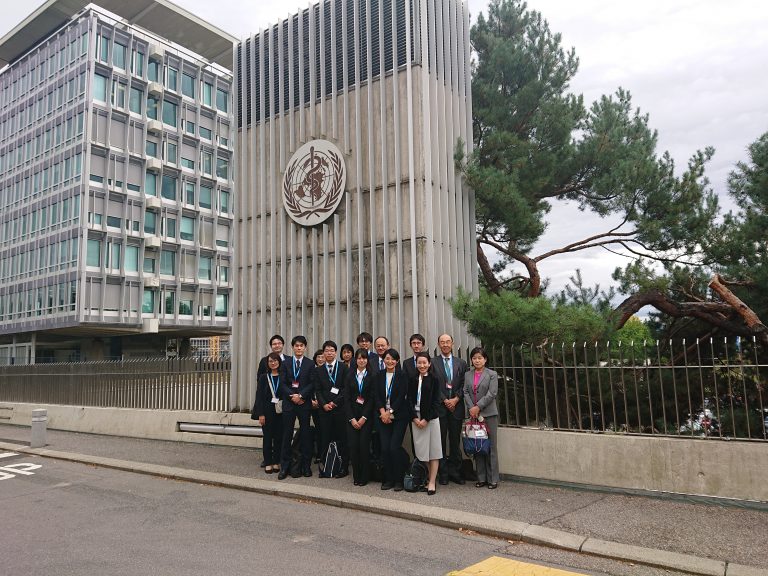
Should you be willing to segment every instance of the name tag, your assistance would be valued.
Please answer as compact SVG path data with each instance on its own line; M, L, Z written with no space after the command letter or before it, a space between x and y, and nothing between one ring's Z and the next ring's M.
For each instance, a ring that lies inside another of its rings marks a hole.
M330 390L331 394L337 395L339 393L339 389L336 387L332 387Z
M298 389L300 386L299 382L297 381L293 381L292 386L293 389Z
M361 405L365 404L364 403L364 398L362 396L358 396L356 400L357 403Z
M274 404L278 404L280 401L280 399L276 397L273 397L271 401Z
M446 388L450 390L452 390L453 387L451 383L446 383Z

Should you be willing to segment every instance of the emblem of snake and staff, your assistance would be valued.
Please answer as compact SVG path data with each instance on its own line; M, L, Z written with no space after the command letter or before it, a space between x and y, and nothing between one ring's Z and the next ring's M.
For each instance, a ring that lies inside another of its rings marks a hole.
M321 155L315 155L315 148L311 146L310 151L307 159L303 162L302 167L305 171L305 175L301 183L295 191L296 196L303 199L309 196L312 205L322 197L323 193L323 189L322 184L327 175L326 171L329 167L327 159Z

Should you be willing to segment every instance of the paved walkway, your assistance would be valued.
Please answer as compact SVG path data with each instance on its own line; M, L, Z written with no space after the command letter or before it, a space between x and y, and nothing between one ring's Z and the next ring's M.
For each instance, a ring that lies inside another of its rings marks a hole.
M140 439L49 430L46 449L29 449L30 428L0 424L0 450L20 451L134 471L296 498L307 498L334 505L366 510L477 531L510 539L518 539L693 573L726 576L768 576L768 511L732 506L721 506L668 498L655 498L506 481L495 491L475 488L473 484L440 486L435 496L380 490L376 483L361 488L353 486L351 477L340 479L302 478L279 481L259 468L260 450L222 446Z

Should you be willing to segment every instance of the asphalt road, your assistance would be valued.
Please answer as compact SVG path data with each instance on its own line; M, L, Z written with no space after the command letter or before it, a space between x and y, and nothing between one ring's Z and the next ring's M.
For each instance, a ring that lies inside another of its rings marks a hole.
M459 570L493 555L576 569L579 573L639 576L671 575L670 572L480 536L399 519L217 487L200 485L26 455L0 457L0 507L3 521L0 542L0 574L52 575L100 575L148 574L165 576L268 572L275 575L326 574L429 575Z

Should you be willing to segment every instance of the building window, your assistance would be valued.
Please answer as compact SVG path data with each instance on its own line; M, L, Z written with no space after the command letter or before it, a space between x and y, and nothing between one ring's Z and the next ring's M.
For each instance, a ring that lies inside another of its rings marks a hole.
M109 38L102 35L97 35L97 53L98 59L104 62L108 62L109 42Z
M170 66L167 69L167 78L166 87L170 90L177 91L178 71Z
M158 146L157 143L147 139L145 149L146 155L157 158L158 156L157 150Z
M165 293L165 315L173 315L175 312L175 292L167 291Z
M132 70L133 74L139 77L143 77L144 59L144 55L141 51L133 50L132 55Z
M201 170L204 174L208 175L212 175L213 156L211 152L203 150L201 150Z
M139 248L138 246L127 245L125 249L125 272L138 272L138 268Z
M176 143L169 140L166 144L166 162L176 164L178 156L178 147Z
M145 183L145 191L146 195L151 196L157 196L157 177L155 173L151 172L146 172Z
M156 219L157 217L155 213L150 211L145 211L144 226L144 232L148 234L156 234Z
M195 83L195 78L189 74L183 73L182 76L182 94L191 98L195 99L195 89L194 91Z
M228 191L222 190L220 193L220 206L219 208L220 212L225 213L225 214L229 213L229 197L230 195Z
M176 200L176 194L177 178L173 176L167 175L163 175L162 180L162 191L161 193L163 198L171 200Z
M165 275L175 275L175 258L176 254L174 251L166 250L161 250L160 269L160 274Z
M113 49L113 62L114 66L125 71L126 65L127 47L116 42L115 43Z
M195 182L185 182L185 198L184 200L186 204L194 206L195 202Z
M228 92L221 89L216 89L216 106L218 110L225 113L228 112Z
M218 294L216 297L216 302L215 315L218 317L226 317L228 314L228 294Z
M212 140L212 131L209 129L201 126L200 129L200 137L204 139L211 140Z
M158 108L159 104L158 100L150 96L147 99L147 118L157 120L158 118Z
M183 168L187 168L193 170L194 170L195 166L194 160L182 157L181 160L181 165Z
M86 265L92 267L99 267L101 264L101 240L89 239L87 242L87 250Z
M93 96L94 100L103 103L107 103L107 78L99 74L94 74L93 91Z
M127 87L126 85L116 81L113 81L112 85L111 98L111 102L114 107L121 109L125 109L126 103L126 93Z
M229 281L229 267L225 266L220 266L219 269L219 282L224 283L228 283Z
M175 239L176 235L176 218L166 217L165 220L165 227L164 231L167 238Z
M143 293L142 304L142 313L150 314L154 313L154 306L155 292L150 289L144 289Z
M193 304L193 300L189 299L179 300L179 315L192 315Z
M149 60L148 65L148 80L154 82L158 82L159 77L160 65L157 61Z
M228 158L217 158L216 166L216 174L218 178L228 179Z
M151 257L144 257L142 269L144 273L150 274L154 274L156 270L156 262L155 258Z
M130 93L129 106L129 111L138 114L142 114L143 91L135 87L131 87Z
M177 127L177 104L164 100L163 103L162 122L173 127Z
M212 278L212 258L208 257L202 257L199 259L198 274L198 278L202 280L206 280L210 281Z
M213 89L213 85L209 83L203 81L202 90L202 100L203 104L209 107L212 107Z
M199 204L201 208L205 208L210 209L211 207L212 191L212 187L202 186L200 188L200 195Z
M194 218L182 216L181 220L180 229L180 240L194 241L194 228L195 222Z
M113 228L120 229L122 224L122 219L118 217L114 216L107 216L107 227Z
M185 127L185 132L189 134L194 136L195 135L196 125L195 123L190 121L186 121L185 124L184 129Z

